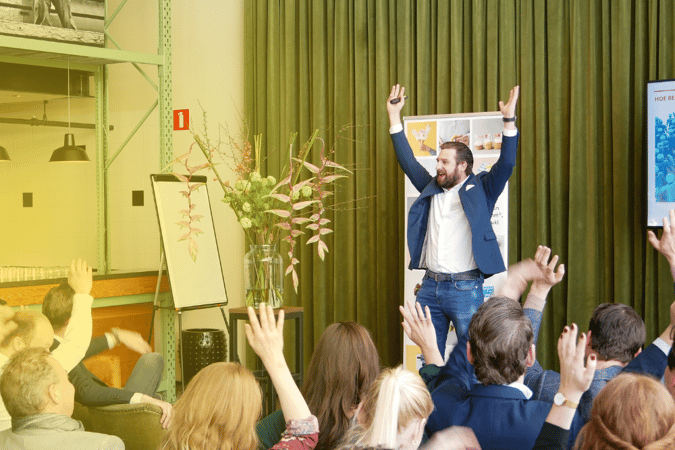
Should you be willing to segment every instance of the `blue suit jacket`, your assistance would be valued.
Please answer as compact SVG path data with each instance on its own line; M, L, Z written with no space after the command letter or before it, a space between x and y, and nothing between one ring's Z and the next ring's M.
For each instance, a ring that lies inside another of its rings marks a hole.
M429 436L452 425L471 427L483 449L532 449L551 408L551 403L526 398L520 390L509 386L473 384L473 368L466 356L466 337L462 337L454 348L445 366L440 368L430 364L419 370L431 393L434 406L434 410L428 420L426 431ZM570 437L572 443L581 427L581 418L576 414L571 428Z
M584 424L589 420L594 398L607 383L623 371L630 372L648 374L658 379L662 377L667 365L667 355L659 348L655 344L651 344L644 350L625 367L615 366L596 371L589 390L584 393L579 403L578 411ZM558 391L560 383L560 374L551 370L544 370L539 363L535 362L533 366L528 369L525 379L525 383L533 392L533 399L551 402ZM525 312L532 322L535 345L537 341L542 319L542 311L526 308Z
M500 157L489 172L482 171L476 175L471 174L459 192L459 197L471 228L473 256L479 270L486 276L504 271L505 267L491 222L492 213L496 202L511 175L516 162L518 135L512 137L504 136ZM391 135L395 151L401 168L421 194L411 207L408 218L407 238L411 260L409 269L420 269L420 262L423 244L425 239L432 196L444 191L438 185L435 178L416 160L404 132L402 131Z

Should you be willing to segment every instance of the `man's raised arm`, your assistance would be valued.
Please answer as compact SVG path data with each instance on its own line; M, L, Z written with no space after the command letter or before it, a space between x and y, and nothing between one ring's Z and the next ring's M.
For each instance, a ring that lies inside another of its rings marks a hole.
M72 313L65 331L63 342L52 352L52 356L60 362L66 372L70 372L83 358L90 344L92 333L92 321L91 310L93 302L93 298L90 294L93 282L92 273L92 268L88 266L86 261L80 259L72 261L68 278L69 285L74 289Z
M390 123L390 128L389 130L398 161L401 168L408 177L416 189L421 192L433 178L429 173L415 158L412 150L403 130L400 113L405 103L405 88L397 84L392 87L389 97L387 99L387 111Z

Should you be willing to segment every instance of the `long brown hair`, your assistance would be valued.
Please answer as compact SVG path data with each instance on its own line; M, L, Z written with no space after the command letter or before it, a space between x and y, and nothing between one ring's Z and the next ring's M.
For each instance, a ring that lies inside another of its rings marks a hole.
M252 373L237 363L219 362L208 366L198 372L174 406L171 425L160 449L171 450L257 450L258 440L255 430L255 424L261 415L262 399L259 385Z
M349 428L353 411L364 398L371 384L377 377L380 371L379 356L368 330L355 322L338 322L327 327L315 347L301 391L310 409L319 421L319 439L315 450L331 450L335 448Z
M652 450L671 449L675 447L675 403L665 387L656 380L645 375L621 374L608 383L594 399L590 420L583 428L576 441L574 448L581 450L600 450L619 449L634 450L639 449Z

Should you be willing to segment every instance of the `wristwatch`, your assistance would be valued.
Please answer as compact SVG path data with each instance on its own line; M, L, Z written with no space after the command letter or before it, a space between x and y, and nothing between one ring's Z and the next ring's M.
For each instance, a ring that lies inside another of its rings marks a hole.
M504 117L503 118L503 122L515 122L516 120L516 116L514 116L510 118Z
M563 393L561 392L557 392L554 397L554 404L558 406L563 406L568 407L573 409L577 409L579 403L575 403L567 399Z

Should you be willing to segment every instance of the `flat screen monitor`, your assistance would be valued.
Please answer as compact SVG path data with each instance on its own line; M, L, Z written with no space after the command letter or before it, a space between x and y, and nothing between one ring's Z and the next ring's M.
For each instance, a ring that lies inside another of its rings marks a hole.
M660 80L647 82L647 121L646 125L648 181L647 190L647 227L660 227L664 217L668 217L669 209L675 209L675 80Z

